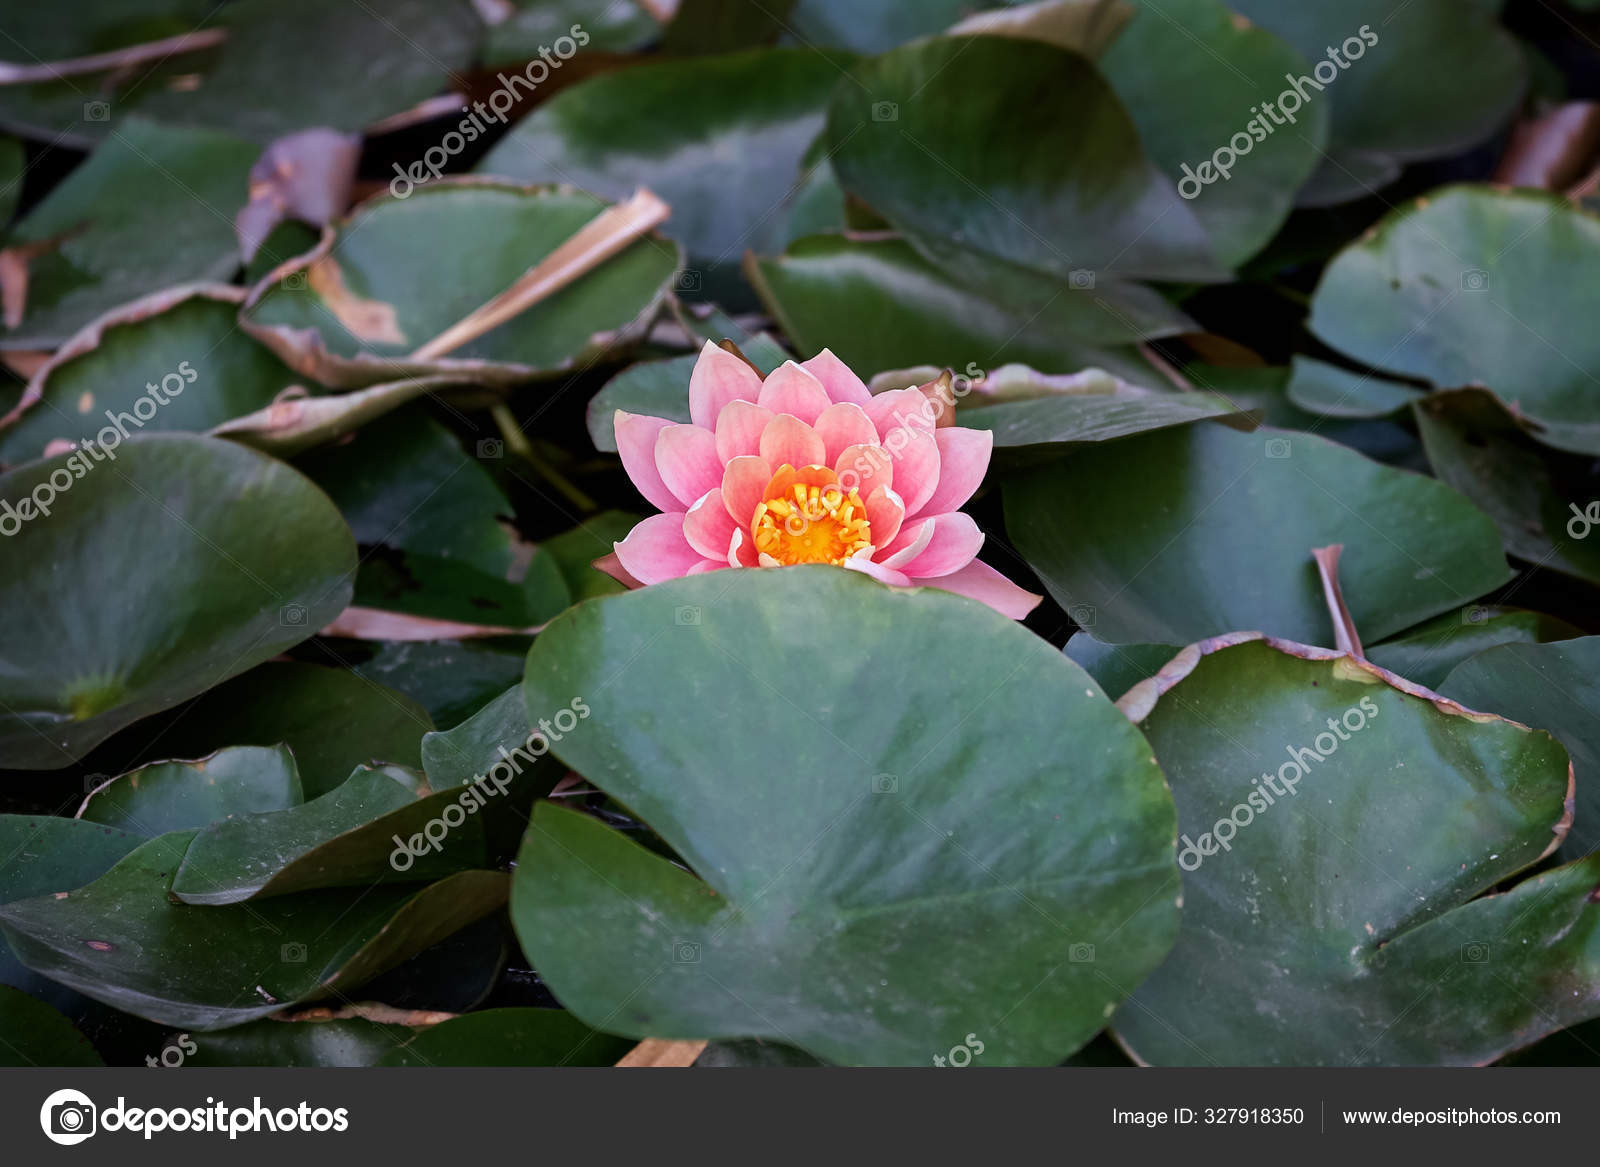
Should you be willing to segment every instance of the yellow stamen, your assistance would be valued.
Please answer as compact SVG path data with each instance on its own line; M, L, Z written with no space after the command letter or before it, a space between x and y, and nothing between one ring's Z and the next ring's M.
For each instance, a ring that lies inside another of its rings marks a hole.
M805 467L799 473L806 481L794 481L796 471L784 465L774 477L752 517L750 528L755 549L781 564L826 563L841 565L851 556L872 547L871 530L862 501L856 491L843 492L832 472L822 467Z

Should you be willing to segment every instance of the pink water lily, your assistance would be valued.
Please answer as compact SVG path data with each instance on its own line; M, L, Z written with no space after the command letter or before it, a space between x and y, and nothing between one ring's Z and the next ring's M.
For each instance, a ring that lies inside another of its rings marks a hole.
M827 349L803 363L788 362L764 378L741 357L707 342L690 376L690 424L617 410L613 424L624 469L645 498L662 512L643 520L597 566L633 587L715 570L829 563L860 571L893 586L932 586L977 599L1007 616L1021 619L1042 600L975 558L985 536L961 507L980 485L992 454L993 434L951 424L952 409L916 387L871 395L861 379Z

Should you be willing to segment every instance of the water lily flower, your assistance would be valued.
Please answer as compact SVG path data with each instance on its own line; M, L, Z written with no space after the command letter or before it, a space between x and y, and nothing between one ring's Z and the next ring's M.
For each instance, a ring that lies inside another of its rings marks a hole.
M827 349L803 363L788 362L764 378L740 356L707 342L693 370L689 388L691 423L618 411L613 422L622 465L637 488L661 513L644 519L597 566L632 587L715 570L825 563L860 571L893 586L932 586L976 599L1018 620L1042 600L975 558L985 536L961 507L981 483L992 453L992 433L954 425L949 404L932 402L924 386L871 395L860 378Z

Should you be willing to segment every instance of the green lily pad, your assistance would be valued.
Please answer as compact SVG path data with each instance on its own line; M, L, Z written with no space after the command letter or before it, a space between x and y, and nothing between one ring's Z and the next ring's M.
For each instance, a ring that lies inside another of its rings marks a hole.
M7 226L21 197L24 175L25 153L21 143L13 138L0 137L0 230Z
M1229 0L1232 7L1249 21L1280 36L1322 70L1299 88L1309 104L1331 104L1330 160L1318 177L1322 204L1367 196L1398 175L1401 163L1457 154L1484 140L1510 120L1523 95L1528 69L1517 40L1499 25L1500 0L1464 3L1459 0L1377 0L1356 13L1341 0L1299 0L1291 5L1269 0Z
M1360 374L1328 363L1297 355L1293 360L1292 371L1287 390L1290 401L1301 409L1318 416L1346 418L1369 418L1388 417L1408 407L1422 396L1421 390L1372 374Z
M761 1067L800 1068L817 1067L825 1064L801 1050L777 1042L753 1040L709 1043L694 1063L695 1068L728 1068Z
M1023 295L1047 283L1062 291L1075 287L1079 272L1097 272L1097 286L1113 279L1213 280L1222 276L1215 251L1193 210L1141 149L1138 129L1104 77L1083 57L1053 45L1011 37L931 37L858 64L850 82L835 89L827 120L834 169L843 187L891 221L925 256L992 290L1025 281ZM982 86L949 84L951 77L983 77Z
M786 204L796 196L802 158L822 127L827 98L849 62L804 49L759 49L717 56L655 62L592 77L546 101L494 146L477 166L478 172L532 182L567 182L611 200L624 198L640 185L653 190L671 205L673 214L661 230L685 249L695 280L720 267L734 273L745 250L769 251L782 245Z
M68 1019L49 1006L19 989L0 983L0 1067L77 1067L104 1066L104 1060Z
M1434 392L1414 405L1413 412L1431 466L1441 479L1459 490L1495 520L1507 551L1519 559L1591 582L1600 582L1600 538L1589 538L1600 521L1600 491L1593 484L1590 458L1556 453L1532 440L1502 401L1485 389Z
M1600 455L1600 410L1589 370L1600 366L1600 337L1591 325L1597 305L1577 273L1600 261L1600 219L1549 193L1461 186L1450 188L1391 213L1372 234L1349 246L1327 267L1314 299L1310 327L1325 342L1354 359L1446 389L1484 385L1510 405L1534 437L1548 446L1586 455Z
M964 370L1017 362L1047 371L1072 371L1094 366L1136 383L1151 376L1150 368L1133 351L1101 348L1071 339L1096 315L1124 339L1145 328L1130 329L1093 305L1098 287L1072 288L1025 311L984 298L922 258L906 243L898 239L852 240L840 235L819 235L795 242L782 256L747 259L745 273L793 346L807 355L829 348L864 378L886 370L929 364Z
M225 749L195 762L175 761L154 763L113 779L90 792L76 816L148 838L174 831L204 828L217 821L298 806L303 797L294 757L287 747L241 746Z
M1489 649L1504 644L1538 644L1581 636L1580 630L1566 622L1540 612L1492 605L1471 605L1458 612L1450 612L1394 638L1366 649L1369 661L1412 682L1430 688L1438 688L1455 667Z
M362 768L330 793L292 808L225 819L198 831L170 885L173 897L187 904L226 905L324 887L366 886L399 880L414 882L484 865L481 832L475 832L476 820L451 840L451 859L458 859L458 849L470 853L474 862L434 865L426 854L401 873L388 866L388 855L397 848L386 829L393 824L396 834L409 834L434 817L420 806L429 800L384 770Z
M882 53L908 41L945 31L971 17L975 10L1004 10L1010 3L993 4L963 0L922 0L914 5L895 0L796 0L789 22L791 35L806 43L849 49L864 54ZM1015 5L1018 16L1025 19L1029 10L1056 9L1090 9L1101 0L1075 0L1071 3Z
M613 417L617 410L665 418L684 423L690 422L688 384L699 353L639 362L610 379L591 400L586 415L589 434L596 448L605 453L617 453ZM739 343L740 350L765 373L770 373L792 357L766 333Z
M1179 647L1157 644L1107 644L1097 640L1087 633L1079 630L1070 637L1063 651L1090 674L1108 696L1116 701L1137 683L1154 675L1180 651Z
M103 825L59 817L0 814L0 903L72 890L96 879L145 841L141 836ZM0 935L0 984L16 987L60 1009L70 1009L78 999L75 994L21 964Z
M1083 448L1068 459L1024 472L1005 483L1006 529L1055 600L1098 639L1111 643L1185 644L1229 631L1256 629L1309 643L1332 643L1334 633L1310 551L1336 542L1345 546L1341 569L1345 597L1363 638L1376 642L1504 584L1510 576L1492 522L1449 487L1428 479L1379 465L1344 447L1309 434L1264 429L1248 435L1216 425L1195 425Z
M228 31L226 43L199 61L202 74L199 86L153 93L139 101L140 112L165 123L214 126L263 142L311 126L357 132L449 88L454 75L471 66L482 28L467 0L362 0L360 4L330 5L318 0L235 0L216 13L217 26Z
M0 905L0 928L16 954L28 967L105 1004L164 1025L202 1030L242 1024L298 1002L349 989L497 907L505 900L506 877L492 872L464 872L423 888L378 886L352 890L327 890L228 907L197 907L172 901L169 889L194 832L177 832L149 841L94 882L63 897L52 895Z
M124 443L103 463L85 449L22 467L0 477L0 524L14 524L0 581L0 609L27 616L12 621L0 666L0 764L18 768L57 768L67 765L123 726L188 699L296 644L342 611L349 600L356 553L348 528L324 494L293 469L232 443L190 434L145 435Z
M1179 811L1184 910L1178 945L1113 1022L1123 1043L1143 1063L1280 1065L1481 1064L1556 1027L1595 1014L1592 993L1573 991L1594 978L1600 947L1591 892L1600 876L1600 859L1555 870L1500 894L1488 894L1556 848L1571 821L1571 768L1566 751L1549 734L1465 710L1334 652L1250 638L1225 637L1193 647L1158 680L1146 681L1118 703L1146 732L1169 779Z
M411 378L332 395L282 400L214 427L208 431L285 459L344 437L397 410L401 406L427 394L461 386L461 379L453 376Z
M502 1008L470 1013L421 1030L384 1056L378 1064L385 1066L437 1067L442 1066L613 1066L636 1042L597 1032L561 1009Z
M302 456L296 465L325 490L342 511L365 555L355 585L355 604L433 618L518 628L540 624L570 604L568 591L554 560L520 538L511 524L513 508L481 461L472 459L443 425L421 412L395 413L363 428L352 441ZM480 448L480 459L500 457L504 448L496 441Z
M981 390L1040 394L989 404L981 394L964 397L957 414L957 425L994 432L995 447L1029 454L1054 453L1082 444L1107 441L1130 435L1214 418L1244 418L1236 404L1221 395L1156 391L1131 384L1096 369L1061 377L1049 377L1019 366L1004 366L985 379Z
M1500 715L1553 733L1571 753L1577 784L1576 820L1560 851L1563 860L1587 857L1600 843L1600 638L1591 636L1545 644L1513 643L1493 647L1456 666L1440 684L1441 693L1469 707Z
M0 330L0 349L54 349L68 342L74 333L111 310L153 292L182 282L218 280L231 276L239 263L231 216L245 199L248 173L259 151L254 145L216 131L162 126L131 118L12 228L7 245L37 244L45 250L30 260L25 312L17 328Z
M982 1030L988 1064L1056 1063L1098 1031L1117 1000L1165 953L1176 915L1171 809L1146 745L1078 668L1042 641L979 604L931 588L899 593L836 567L805 567L686 578L582 605L559 617L533 645L524 686L531 714L543 714L581 693L596 715L553 742L559 757L639 815L682 857L688 871L586 815L546 803L538 806L516 869L512 916L525 951L560 1000L580 1019L614 1032L672 1038L766 1036L841 1063L928 1064L971 1030ZM979 763L1004 742L1005 767Z
M103 437L102 445L115 445L135 433L165 431L203 432L230 419L264 407L298 378L267 350L237 330L237 311L245 293L224 285L192 285L155 293L105 314L74 336L34 378L19 416L0 432L0 460L14 464L41 457L52 441L79 443Z
M316 250L279 268L254 288L241 315L241 325L302 374L331 385L350 388L429 375L454 375L500 384L556 375L585 365L634 342L655 316L681 260L675 246L649 234L504 324L443 357L419 360L408 355L507 289L527 271L608 208L602 199L564 186L526 187L486 178L449 178L414 186L403 198L388 194L365 202L332 228Z
M1281 90L1286 73L1302 74L1311 68L1306 59L1272 33L1240 20L1221 0L1135 0L1135 16L1098 63L1137 127L1139 138L1155 163L1179 185L1225 266L1236 267L1265 247L1291 212L1296 191L1318 167L1328 138L1329 106L1315 103L1292 118L1273 119L1257 107L1264 94ZM1207 162L1228 167L1227 178L1207 184L1185 181Z
M420 766L419 742L434 726L425 709L404 694L344 669L291 661L270 661L205 693L161 728L142 752L158 749L181 758L210 754L229 744L268 745L285 742L293 752L306 798L315 798L338 787L358 765L382 761L414 768Z
M438 790L462 786L483 775L500 758L499 747L512 751L524 742L532 729L520 683L508 689L452 730L426 734L422 743L423 766L431 786Z

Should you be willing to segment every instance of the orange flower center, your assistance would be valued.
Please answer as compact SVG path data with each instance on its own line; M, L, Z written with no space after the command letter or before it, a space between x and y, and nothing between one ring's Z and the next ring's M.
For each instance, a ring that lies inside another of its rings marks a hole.
M771 479L755 511L750 526L755 548L766 566L769 559L778 565L825 563L841 565L853 555L872 547L871 531L864 505L855 489L845 492L838 484L833 471L819 465L797 469L784 464Z

